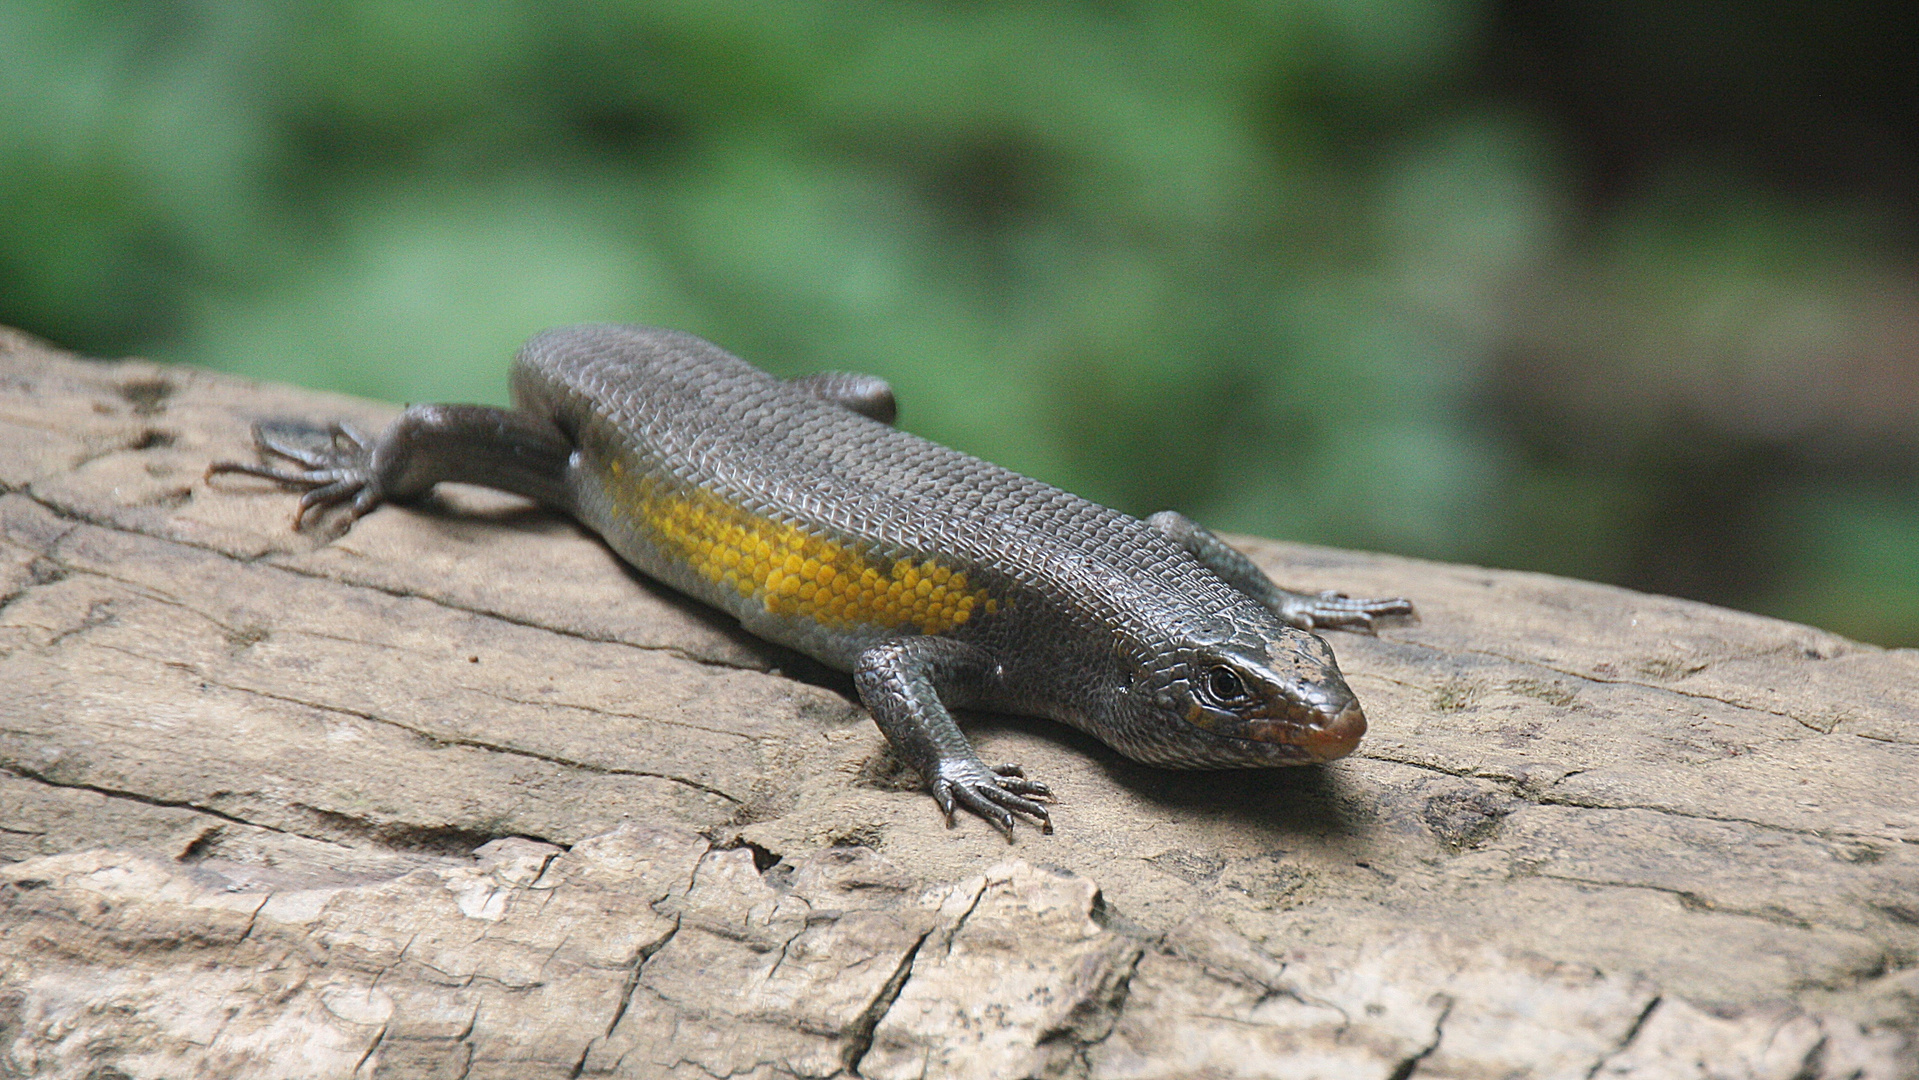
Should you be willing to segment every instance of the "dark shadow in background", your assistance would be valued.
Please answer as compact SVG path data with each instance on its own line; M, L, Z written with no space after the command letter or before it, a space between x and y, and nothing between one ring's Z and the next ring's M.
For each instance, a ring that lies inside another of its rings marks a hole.
M1570 133L1588 196L1601 206L1631 191L1675 161L1700 160L1797 194L1868 196L1912 211L1919 202L1919 5L1895 2L1792 0L1505 0L1494 5L1479 67L1487 92L1544 110Z

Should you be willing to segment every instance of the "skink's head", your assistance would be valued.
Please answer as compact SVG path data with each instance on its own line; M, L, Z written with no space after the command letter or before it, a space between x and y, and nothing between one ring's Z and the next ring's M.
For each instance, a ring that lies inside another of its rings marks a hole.
M1278 625L1254 638L1239 633L1224 641L1188 643L1154 664L1135 681L1133 695L1147 695L1151 709L1162 717L1157 739L1162 751L1151 754L1169 764L1203 767L1246 767L1327 762L1350 754L1366 731L1366 719L1325 642L1308 632Z

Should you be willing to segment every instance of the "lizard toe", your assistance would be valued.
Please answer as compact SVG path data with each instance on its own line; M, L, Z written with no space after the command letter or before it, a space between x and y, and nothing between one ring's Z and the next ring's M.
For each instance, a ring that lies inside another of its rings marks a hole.
M1040 824L1043 833L1050 833L1052 829L1049 813L1045 807L1001 786L983 786L978 789L979 794L1004 808L1037 820Z
M1048 785L1040 781L1021 778L1007 778L1002 780L1000 787L1008 791L1025 796L1035 796L1043 798L1052 798L1052 793Z
M998 786L1006 790L1021 795L1033 795L1041 797L1050 798L1052 794L1045 783L1025 778L1025 773L1021 766L1011 763L992 766L992 771L999 777Z
M955 786L954 793L959 803L968 809L1000 827L1011 840L1016 820L1011 812L990 800L987 793L1000 790L988 785L959 784Z

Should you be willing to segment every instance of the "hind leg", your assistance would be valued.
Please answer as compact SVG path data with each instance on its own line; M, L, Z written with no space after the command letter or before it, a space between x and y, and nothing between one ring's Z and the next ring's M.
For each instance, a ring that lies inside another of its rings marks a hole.
M441 481L473 483L522 495L561 509L569 508L565 474L574 447L550 422L527 412L465 405L418 405L409 408L374 440L341 423L324 430L325 441L316 443L300 437L323 433L315 428L284 425L257 425L253 435L264 455L285 459L297 469L226 461L210 463L206 475L237 473L265 478L304 490L295 515L295 528L301 527L311 513L344 504L349 524L384 502L416 498Z
M1357 599L1338 592L1302 593L1279 587L1250 559L1189 518L1174 511L1163 511L1147 519L1147 524L1167 536L1235 588L1267 607L1289 625L1306 630L1333 628L1373 634L1377 620L1390 617L1410 617L1415 613L1411 601L1402 598L1380 599Z

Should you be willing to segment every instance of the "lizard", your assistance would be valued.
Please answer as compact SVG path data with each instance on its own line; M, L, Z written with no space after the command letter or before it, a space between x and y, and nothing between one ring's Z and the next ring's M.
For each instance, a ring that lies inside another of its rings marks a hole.
M895 753L918 772L951 827L961 806L1012 834L1017 814L1052 832L1049 787L1014 764L985 765L954 720L954 708L1041 716L1076 727L1139 763L1172 768L1240 768L1329 762L1353 751L1367 721L1318 628L1372 631L1378 619L1413 615L1412 603L1279 588L1248 557L1175 510L1139 519L894 427L896 401L884 380L834 371L782 381L690 333L599 323L550 330L529 340L509 369L514 408L425 403L408 407L376 439L335 423L325 443L303 443L256 424L258 450L295 466L215 461L206 473L244 473L302 489L293 526L340 506L346 526L383 503L417 499L439 482L466 482L511 492L572 515L644 575L737 617L745 629L852 675L860 698Z

